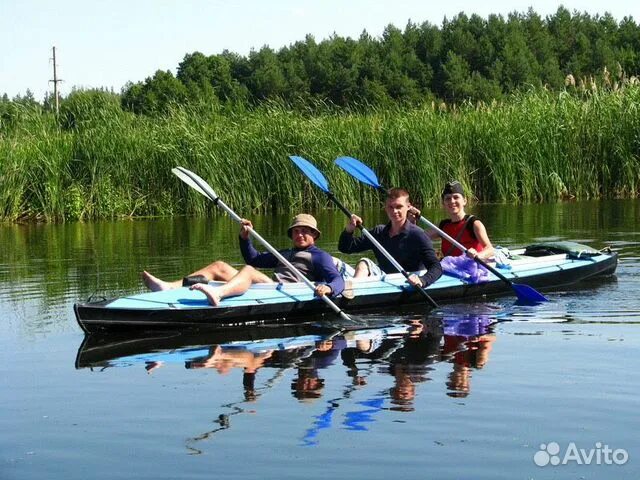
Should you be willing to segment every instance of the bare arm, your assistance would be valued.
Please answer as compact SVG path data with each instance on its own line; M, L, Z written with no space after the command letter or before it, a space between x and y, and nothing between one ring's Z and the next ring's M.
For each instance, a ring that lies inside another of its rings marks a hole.
M481 252L477 253L474 249L469 249L469 252L475 254L481 259L486 260L492 257L494 253L494 249L486 231L486 229L482 222L477 219L473 224L474 233L479 242L481 243L483 248Z

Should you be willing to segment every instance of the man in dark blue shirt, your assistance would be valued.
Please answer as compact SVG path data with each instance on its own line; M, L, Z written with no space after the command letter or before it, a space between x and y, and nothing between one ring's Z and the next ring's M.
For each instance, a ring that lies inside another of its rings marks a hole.
M253 283L271 283L275 281L255 268L273 268L276 282L290 283L299 281L294 273L269 252L261 253L254 248L249 237L249 229L253 227L250 221L243 219L239 239L241 252L247 265L238 271L225 262L217 261L195 272L188 277L200 277L205 282L192 284L190 289L202 291L212 305L218 305L223 298L240 295L246 292ZM319 296L329 295L338 296L344 289L344 282L335 265L331 255L315 246L315 241L320 235L315 217L307 214L300 214L295 217L287 232L293 243L293 247L279 252L307 278L316 283L315 294ZM183 285L183 281L165 282L144 271L142 280L153 291L177 288ZM223 281L227 284L215 287L206 283L213 280Z
M395 188L389 191L385 203L385 210L390 221L385 225L379 225L370 230L371 234L407 272L416 272L427 269L421 277L414 273L409 276L409 282L416 286L426 287L436 281L442 274L442 269L435 252L430 239L425 232L407 219L407 215L411 205L408 192L400 188ZM340 236L338 248L342 253L353 253L373 250L378 263L377 266L367 259L361 259L356 266L355 277L372 276L398 272L383 254L376 249L369 239L364 236L354 236L355 229L363 220L354 214Z

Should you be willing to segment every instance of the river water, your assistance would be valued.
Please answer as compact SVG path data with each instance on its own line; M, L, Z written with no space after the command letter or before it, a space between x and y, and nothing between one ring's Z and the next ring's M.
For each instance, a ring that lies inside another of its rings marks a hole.
M428 478L637 478L640 471L637 388L640 383L640 200L616 200L520 206L483 204L472 209L486 224L494 244L515 247L542 240L574 240L599 249L609 245L621 255L616 276L591 280L572 288L548 293L549 303L533 307L517 306L509 296L475 304L447 305L427 316L421 307L371 316L398 326L337 334L328 329L278 328L185 337L160 335L152 339L117 338L96 343L86 339L74 320L72 304L93 295L116 296L142 291L139 274L144 268L161 277L175 279L217 258L239 264L241 260L236 243L237 228L226 216L203 219L159 219L49 225L0 225L0 479L33 479L318 478L419 479ZM278 247L288 246L284 232L292 215L253 216L255 228ZM317 213L322 233L319 245L333 253L345 218L330 210ZM368 212L364 220L371 225L382 220L381 212ZM442 213L436 209L423 212L431 219L439 219Z

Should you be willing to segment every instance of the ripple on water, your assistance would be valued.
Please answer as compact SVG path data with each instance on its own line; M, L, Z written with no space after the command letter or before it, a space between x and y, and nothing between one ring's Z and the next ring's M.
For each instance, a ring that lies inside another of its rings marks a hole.
M595 302L587 306L579 302L562 302L550 297L551 303L530 307L522 307L515 309L508 309L499 316L500 321L510 321L534 323L561 323L568 322L576 324L583 323L608 324L640 324L640 305L629 309L623 305L611 305L601 302Z

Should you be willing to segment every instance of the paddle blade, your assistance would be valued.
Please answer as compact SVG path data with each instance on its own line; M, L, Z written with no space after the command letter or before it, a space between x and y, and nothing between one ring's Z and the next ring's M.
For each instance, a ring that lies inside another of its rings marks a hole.
M326 193L330 193L327 179L324 176L316 167L307 160L299 156L291 156L289 157L313 183Z
M352 176L361 182L378 189L384 190L384 188L379 182L375 172L362 162L354 158L345 156L336 159L334 163Z
M214 201L219 197L216 194L206 181L193 172L183 167L176 167L171 170L178 178L198 192Z
M518 297L518 301L527 304L536 304L549 301L546 297L539 292L533 288L527 285L521 284L517 284L513 283L512 287Z

